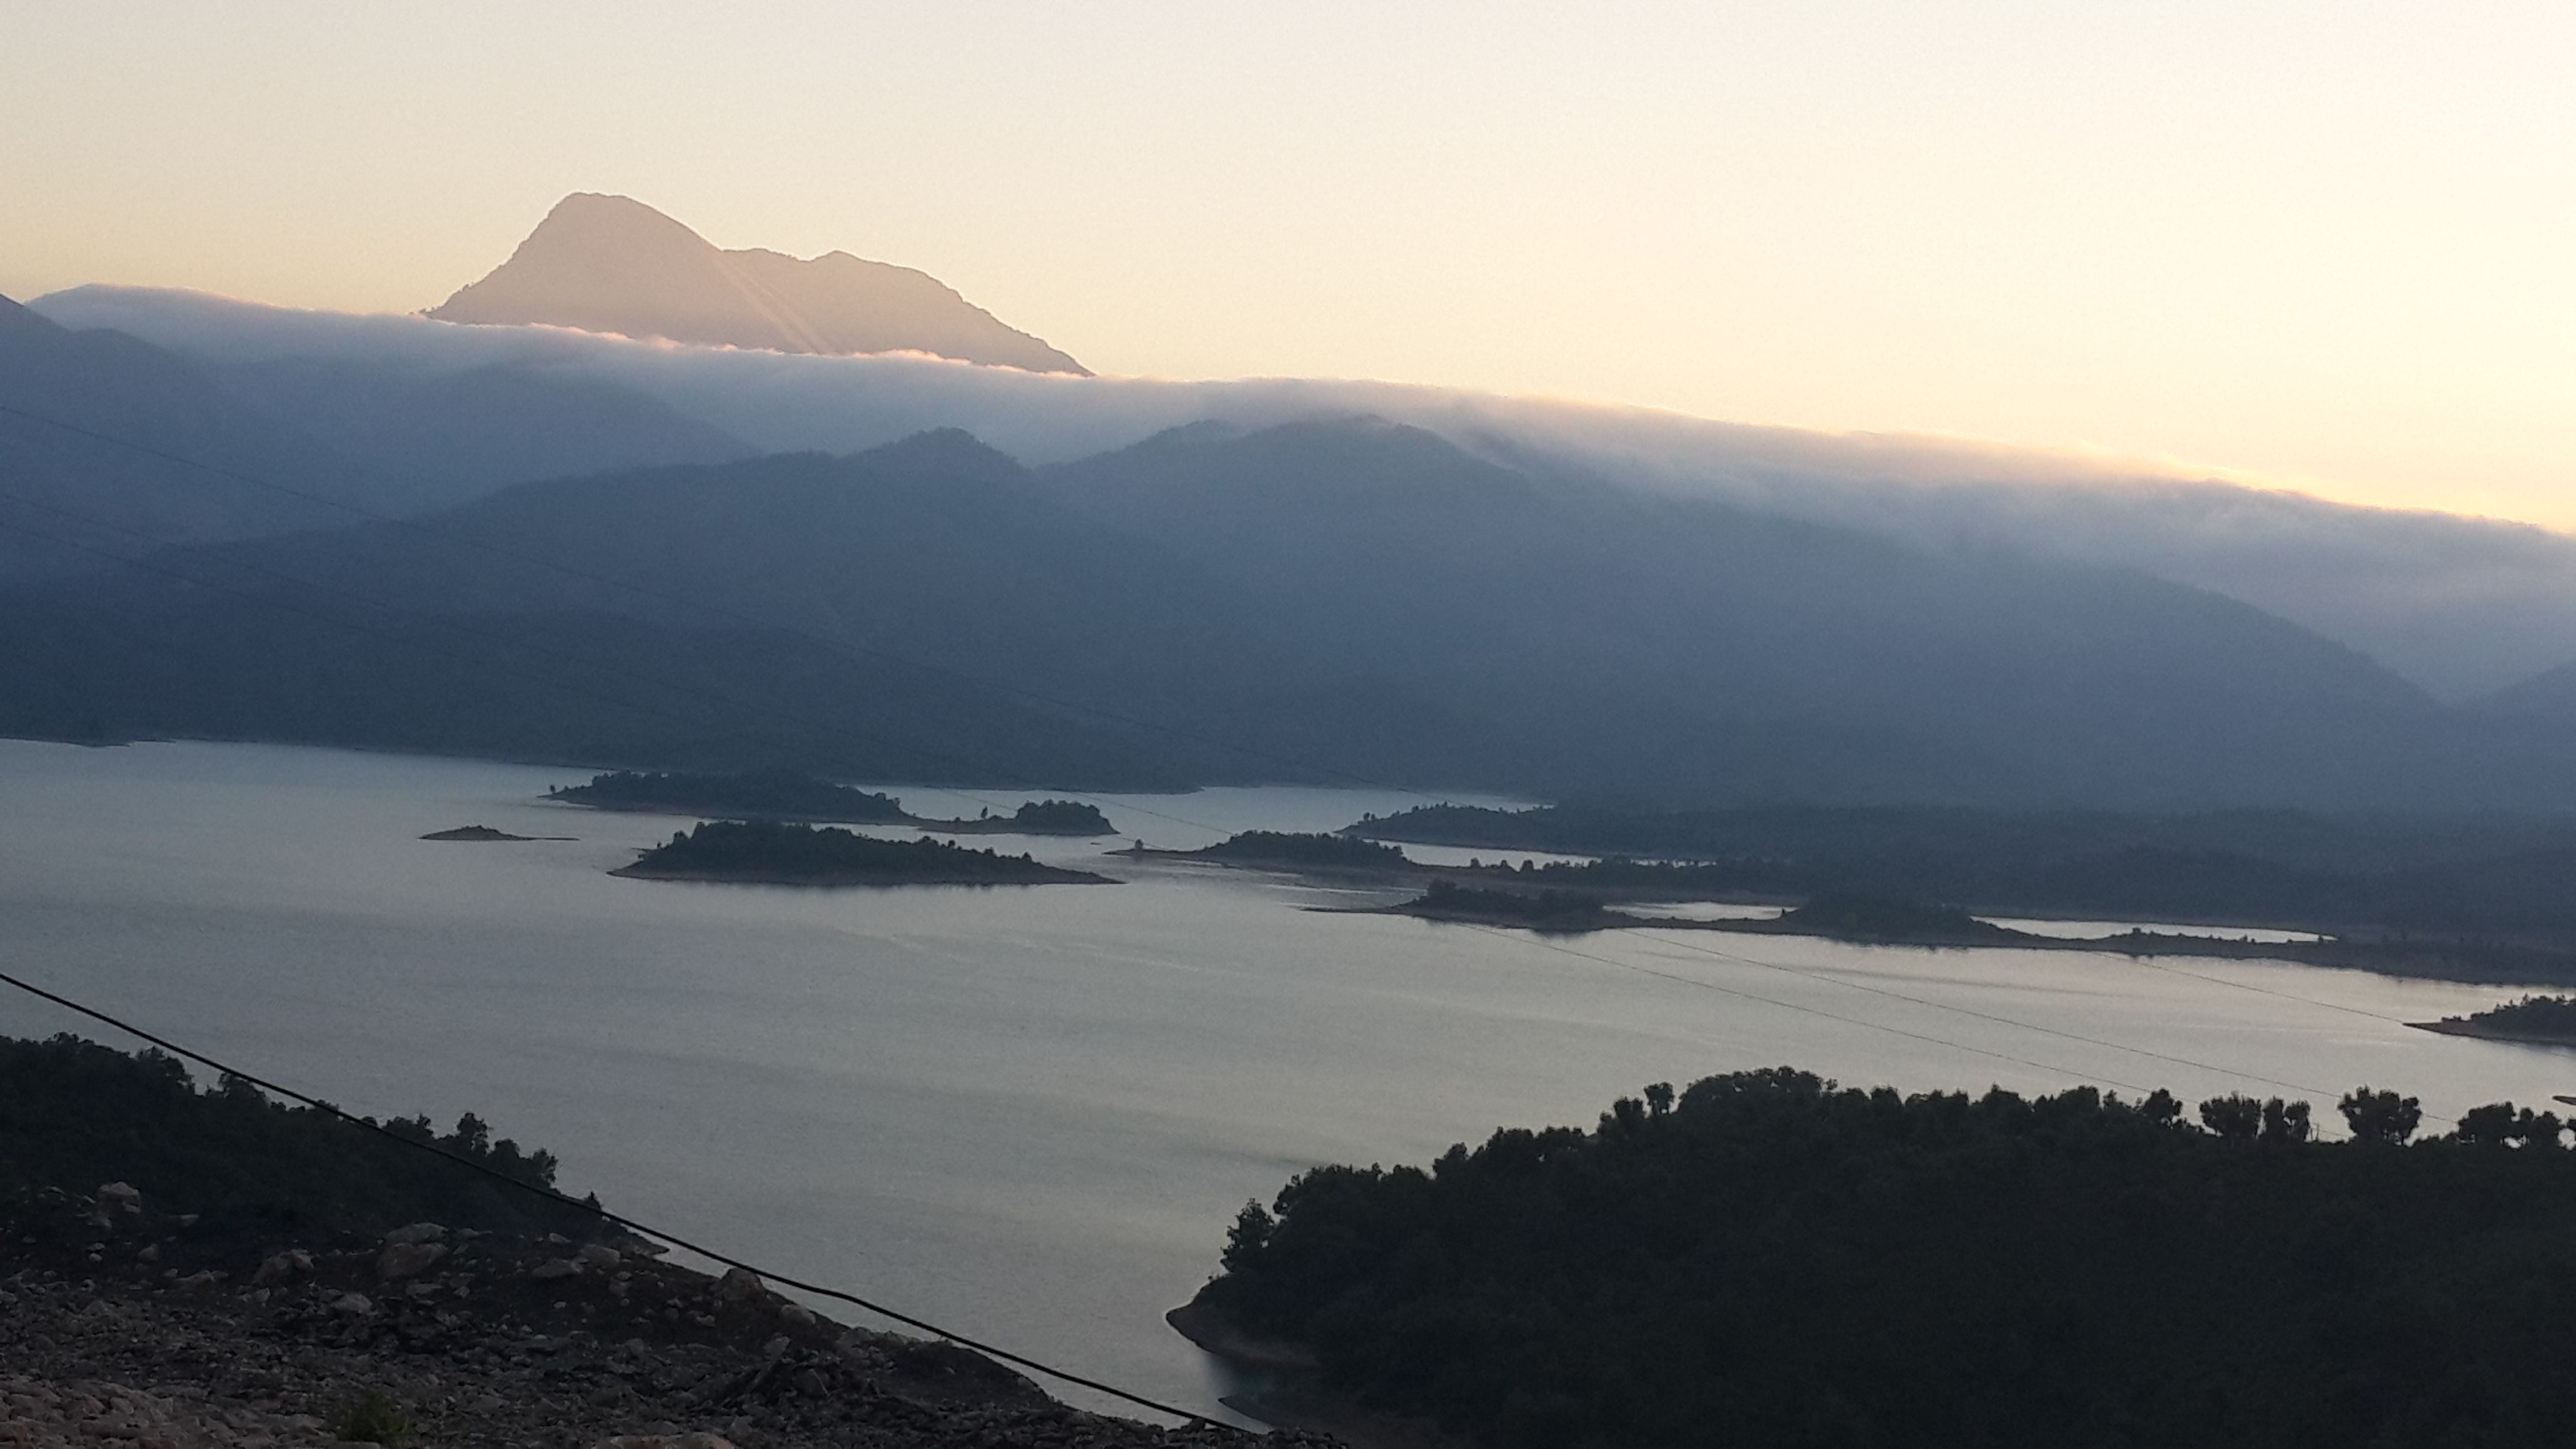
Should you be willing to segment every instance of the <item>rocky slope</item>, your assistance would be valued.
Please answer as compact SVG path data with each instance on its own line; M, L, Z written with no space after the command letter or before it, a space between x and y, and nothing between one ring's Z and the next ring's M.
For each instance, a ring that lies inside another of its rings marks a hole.
M1051 1401L1028 1380L964 1349L836 1325L737 1270L719 1279L662 1261L656 1247L631 1239L583 1244L411 1225L375 1240L348 1236L271 1243L150 1202L120 1183L86 1197L48 1188L0 1207L0 1443L164 1449L322 1445L344 1438L429 1445L598 1446L607 1449L788 1449L792 1446L1096 1446L1329 1445L1318 1435L1257 1436L1205 1424L1170 1430L1076 1411Z

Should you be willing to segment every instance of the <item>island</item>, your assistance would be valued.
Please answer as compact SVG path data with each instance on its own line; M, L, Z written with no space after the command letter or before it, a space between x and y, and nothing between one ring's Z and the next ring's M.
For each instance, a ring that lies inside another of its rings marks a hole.
M2463 1017L2446 1017L2437 1021L2408 1023L2415 1028L2443 1034L2519 1043L2576 1046L2576 997L2527 995L2521 999Z
M723 816L736 819L871 824L913 824L916 820L893 797L782 770L731 774L658 773L614 771L597 775L587 784L551 789L545 798L561 803L619 812Z
M1418 898L1375 912L1449 923L1529 928L1542 933L1558 932L1573 933L1651 924L1647 919L1607 910L1598 900L1585 896L1555 892L1533 893L1482 889L1434 879Z
M1109 877L1042 864L1027 855L1003 856L989 849L979 851L932 839L888 841L839 828L773 821L713 821L682 832L611 874L630 879L828 886L1107 884Z
M542 838L514 834L479 824L474 824L421 835L419 840L435 842L527 842ZM561 840L569 837L541 837L545 839Z
M1121 855L1197 860L1261 869L1284 869L1342 874L1415 875L1421 872L1397 847L1338 834L1302 833L1254 830L1237 833L1223 842L1193 850L1152 849L1140 840Z
M922 831L941 834L1014 834L1085 838L1113 836L1120 833L1096 806L1083 802L1051 799L1023 803L1011 815L997 816L986 813L975 819L906 819Z

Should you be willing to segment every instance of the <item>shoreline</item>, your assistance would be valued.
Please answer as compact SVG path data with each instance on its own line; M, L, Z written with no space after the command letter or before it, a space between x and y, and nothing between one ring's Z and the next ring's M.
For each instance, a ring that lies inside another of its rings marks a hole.
M958 875L904 876L866 872L849 872L816 874L754 873L644 867L640 862L608 871L609 875L630 880L842 889L871 887L936 886L1017 887L1052 885L1115 885L1121 882L1096 873L1039 867L1053 873L1046 877L1021 879Z
M1328 1434L1351 1449L1468 1449L1464 1442L1442 1434L1428 1421L1381 1414L1323 1386L1315 1354L1303 1344L1260 1337L1241 1330L1207 1299L1204 1288L1188 1302L1165 1312L1165 1322L1190 1343L1244 1376L1251 1386L1220 1397L1220 1403L1281 1430Z

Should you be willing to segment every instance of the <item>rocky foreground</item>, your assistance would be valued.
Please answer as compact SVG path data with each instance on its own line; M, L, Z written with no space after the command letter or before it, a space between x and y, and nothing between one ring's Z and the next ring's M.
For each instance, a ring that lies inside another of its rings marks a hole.
M49 1189L0 1208L0 1443L152 1449L328 1445L336 1441L554 1449L787 1449L791 1446L1097 1446L1327 1446L1334 1441L1310 1433L1258 1436L1208 1425L1169 1429L1079 1412L1051 1401L1028 1380L964 1349L836 1325L736 1270L719 1279L662 1261L656 1247L631 1239L576 1244L411 1224L380 1239L209 1231L191 1214L163 1211L120 1183L86 1197Z

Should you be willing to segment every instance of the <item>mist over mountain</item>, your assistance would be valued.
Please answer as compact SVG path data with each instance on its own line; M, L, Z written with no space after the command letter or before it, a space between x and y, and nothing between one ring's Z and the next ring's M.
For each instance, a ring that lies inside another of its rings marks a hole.
M1167 428L1209 418L1251 429L1313 416L1376 415L1426 428L1486 459L1613 497L1634 492L1724 502L1757 516L1803 520L1921 547L1980 549L2130 570L2242 600L2360 651L2446 701L2478 697L2570 662L2576 638L2576 539L2524 525L2422 512L2362 508L2069 456L1918 437L1824 434L1426 388L1320 380L1193 383L1053 377L899 357L819 357L650 345L547 328L453 327L415 318L294 312L186 293L86 287L38 300L44 313L74 326L116 326L190 354L237 364L299 358L403 366L425 374L510 365L616 383L760 450L856 451L931 428L959 427L1031 463L1060 463L1131 445Z
M81 572L161 545L213 541L341 522L331 508L226 476L241 473L324 497L342 497L352 469L316 441L250 408L222 388L209 369L115 331L72 331L6 299L0 299L0 578ZM140 447L109 447L83 433L110 434ZM173 459L194 458L219 472Z
M0 577L79 573L163 546L340 526L368 513L407 513L448 506L530 479L673 462L727 460L751 455L754 448L647 395L600 377L517 362L433 370L402 360L291 357L236 364L177 354L112 329L71 330L0 297Z
M792 353L857 354L908 351L1032 371L1089 374L1070 356L1002 323L926 273L837 252L804 261L765 249L720 250L674 219L627 197L576 192L560 201L504 264L425 314L449 322L489 324L543 323L595 332Z
M781 764L890 778L1085 785L1343 779L1662 804L1785 799L2150 807L2576 805L2576 759L2527 730L2454 712L2356 653L2236 601L2125 571L1915 545L1721 504L1533 475L1481 458L1426 430L1366 417L1249 430L1208 423L1036 473L959 432L930 433L852 457L789 455L530 483L422 520L251 540L156 555L151 574L106 576L0 604L0 684L19 732L218 734L447 749L607 764Z

